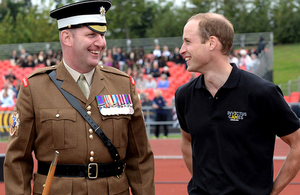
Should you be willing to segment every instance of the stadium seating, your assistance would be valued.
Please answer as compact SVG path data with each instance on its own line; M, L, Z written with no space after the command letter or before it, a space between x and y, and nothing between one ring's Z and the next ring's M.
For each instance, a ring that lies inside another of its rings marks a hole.
M163 90L163 94L162 94L165 99L167 103L167 107L172 105L172 101L174 97L176 89L180 86L186 83L190 80L191 76L191 73L186 70L184 64L180 65L175 65L174 62L169 61L168 60L167 65L169 68L170 77L168 79L170 83L169 89ZM17 79L21 80L25 77L31 74L34 70L45 66L44 64L40 64L38 65L34 68L21 68L17 66L12 66L10 62L10 60L5 60L1 61L0 59L0 88L3 88L5 81L4 77L7 72L9 68L12 68L15 75ZM300 92L292 92L290 96L284 96L285 100L289 103L293 103L298 102L300 101ZM153 89L146 89L145 92L148 92L150 96L148 97L152 100L155 96L155 94ZM199 73L195 75L197 76L201 75ZM145 75L145 80L147 77L147 75ZM162 71L162 68L160 68L160 71ZM4 108L7 109L11 109L9 108ZM160 79L159 77L157 81Z
M290 103L290 96L284 96L285 101L288 103Z
M300 92L291 92L290 96L284 96L284 100L285 99L287 103L298 103L300 100Z
M296 103L299 102L300 98L300 92L291 92L290 98L290 102L292 103Z
M168 89L164 90L163 91L163 97L164 97L166 101L168 106L171 106L172 102L172 100L174 97L176 89L183 84L189 81L190 77L190 73L185 69L185 65L174 65L174 62L168 60L167 65L169 68L169 72L171 76L168 79L170 83L170 87ZM35 68L21 68L18 66L12 66L10 60L5 60L1 61L0 59L0 88L2 89L5 83L5 81L4 77L7 73L9 68L12 68L15 75L17 79L21 80L25 77L31 74L35 69L40 68L46 66L42 64L37 65ZM145 90L146 93L147 91L150 95L150 99L154 99L155 95L154 91L152 89L150 90ZM162 72L163 68L160 68L160 72ZM7 109L11 109L9 108L4 108ZM145 77L146 79L146 74Z
M0 89L2 89L5 83L5 76L8 72L8 69L12 68L15 75L17 79L21 80L25 77L32 73L32 71L35 69L31 68L21 68L17 66L12 66L10 60L5 60L1 61L0 59ZM0 107L0 111L14 110L12 109L14 109L13 105L12 107L8 107L4 108Z

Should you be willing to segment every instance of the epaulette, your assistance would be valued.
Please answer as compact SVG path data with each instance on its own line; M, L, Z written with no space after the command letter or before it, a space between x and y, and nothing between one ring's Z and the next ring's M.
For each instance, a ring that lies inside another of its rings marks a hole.
M96 66L100 69L99 70L110 73L117 74L122 76L129 77L129 75L124 72L119 70L119 69L113 67L102 65L101 65Z
M49 72L49 71L57 69L57 66L48 66L50 67L46 67L37 69L34 71L27 77L28 79L36 75L43 74Z

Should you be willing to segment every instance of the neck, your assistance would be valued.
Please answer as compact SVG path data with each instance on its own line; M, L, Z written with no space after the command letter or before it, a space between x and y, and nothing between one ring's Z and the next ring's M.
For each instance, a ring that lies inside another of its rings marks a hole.
M228 78L232 70L232 66L228 63L226 63L221 66L214 68L209 71L205 72L207 73L203 73L204 75L204 79L206 88L211 94L214 97L220 88L224 85Z

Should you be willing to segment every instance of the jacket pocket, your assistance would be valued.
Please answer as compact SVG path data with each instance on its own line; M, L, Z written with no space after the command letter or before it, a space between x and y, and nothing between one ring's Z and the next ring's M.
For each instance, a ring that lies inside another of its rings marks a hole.
M121 176L121 178L114 177L110 177L108 178L108 182L109 194L118 195L129 195L129 186L128 179L125 173L124 172Z
M72 193L72 180L70 179L54 177L52 181L51 187L49 193L49 195L71 195ZM45 184L47 176L35 173L34 176L34 181L33 194L35 195L39 195L43 193L43 189L44 189L43 185Z
M112 138L110 138L115 147L120 147L126 145L127 145L128 139L128 127L131 117L130 115L122 115L116 116L112 115L114 116L102 116L103 121L104 119L104 124L110 124L110 125L112 128L113 133ZM103 128L106 128L110 126L108 125L109 126L104 125Z
M75 124L76 120L76 111L73 109L42 109L40 112L40 120L42 127L42 131L47 131L43 135L52 137L52 140L48 143L50 148L57 149L68 149L77 147L78 131Z

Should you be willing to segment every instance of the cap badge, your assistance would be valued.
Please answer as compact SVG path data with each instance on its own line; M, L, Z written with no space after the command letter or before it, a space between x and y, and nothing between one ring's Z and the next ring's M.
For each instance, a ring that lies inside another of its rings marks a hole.
M105 16L106 11L104 7L102 5L100 8L100 14L103 16Z

